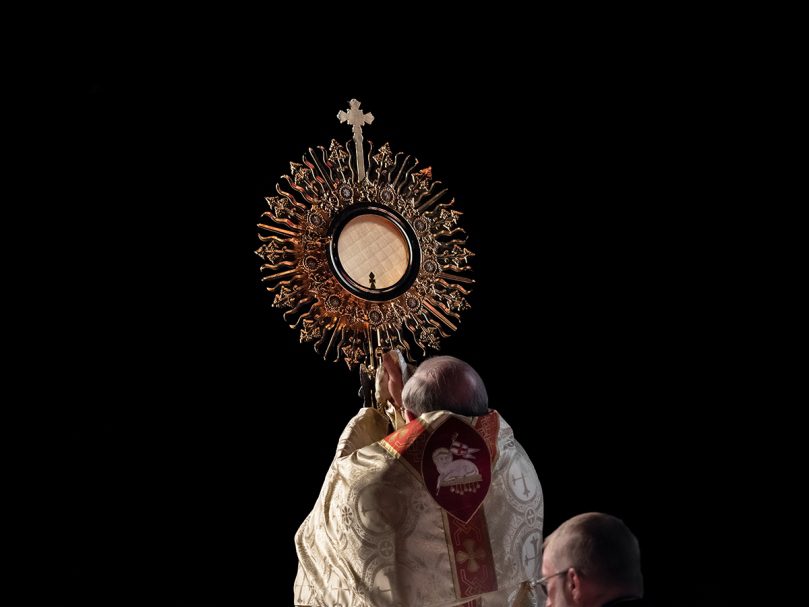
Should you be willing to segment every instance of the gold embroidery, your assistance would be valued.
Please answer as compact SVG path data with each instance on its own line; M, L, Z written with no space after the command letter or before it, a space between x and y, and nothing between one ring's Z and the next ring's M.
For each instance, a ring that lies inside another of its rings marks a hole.
M469 538L463 541L463 550L457 551L456 556L457 562L462 565L467 562L468 564L467 568L469 572L474 573L478 571L480 566L477 562L485 560L486 552L480 547L478 546L474 539Z

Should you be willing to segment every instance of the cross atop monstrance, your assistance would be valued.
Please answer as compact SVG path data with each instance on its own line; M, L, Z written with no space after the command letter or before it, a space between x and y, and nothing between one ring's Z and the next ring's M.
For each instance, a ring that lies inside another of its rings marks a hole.
M349 103L350 107L348 111L340 111L337 116L341 123L346 122L352 126L355 146L357 163L358 181L365 180L364 156L362 130L363 125L372 123L374 118L372 113L365 114L360 108L361 102L355 99L351 99Z

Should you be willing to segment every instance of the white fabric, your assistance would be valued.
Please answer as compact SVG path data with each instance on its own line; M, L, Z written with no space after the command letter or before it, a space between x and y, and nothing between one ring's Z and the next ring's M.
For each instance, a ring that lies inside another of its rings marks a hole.
M542 491L534 468L506 422L500 417L497 439L497 456L492 469L491 484L481 507L486 519L498 590L481 595L460 597L453 581L453 562L459 558L447 542L447 513L440 507L420 477L381 441L387 431L387 418L375 410L366 407L351 420L340 438L337 454L327 474L317 503L294 537L300 565L294 587L295 605L318 607L446 607L469 604L484 607L507 606L519 594L521 606L535 604L536 596L522 583L540 577L543 511ZM451 413L432 411L418 420L430 429ZM469 424L474 419L455 416Z

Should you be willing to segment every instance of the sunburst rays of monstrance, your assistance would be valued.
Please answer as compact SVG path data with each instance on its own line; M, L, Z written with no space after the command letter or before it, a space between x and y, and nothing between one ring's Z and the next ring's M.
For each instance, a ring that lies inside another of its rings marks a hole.
M349 110L338 113L339 120L352 126L353 140L342 145L333 139L328 147L309 148L301 163L290 162L290 175L281 175L287 186L276 185L277 195L265 198L270 208L261 214L258 255L262 260L261 270L274 307L291 308L282 315L293 329L300 328L300 342L314 342L314 349L326 358L342 359L351 369L358 364L372 377L383 352L398 346L411 362L413 345L425 356L428 348L439 350L440 338L449 336L460 320L460 312L470 307L466 298L473 280L466 276L473 253L466 248L466 233L458 224L461 212L454 208L455 199L446 200L447 190L433 180L431 167L418 169L418 160L400 152L394 153L387 143L375 151L372 142L363 142L362 127L373 122L373 114L363 112L358 101L351 99Z

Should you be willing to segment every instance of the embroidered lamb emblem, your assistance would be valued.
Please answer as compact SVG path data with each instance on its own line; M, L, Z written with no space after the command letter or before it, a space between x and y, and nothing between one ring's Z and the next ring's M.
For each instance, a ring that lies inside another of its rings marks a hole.
M441 447L433 450L432 459L439 474L437 479L436 496L438 496L441 487L449 487L451 492L461 495L465 493L475 493L481 484L482 477L478 468L471 460L475 458L475 454L479 449L471 448L457 440L458 433L453 434L450 448ZM457 459L453 458L454 455L459 457Z

